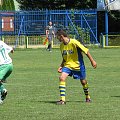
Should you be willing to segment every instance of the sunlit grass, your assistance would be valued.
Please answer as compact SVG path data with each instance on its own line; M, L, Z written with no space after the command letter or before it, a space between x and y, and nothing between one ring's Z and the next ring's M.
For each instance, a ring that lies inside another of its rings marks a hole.
M3 105L0 105L0 119L3 120L30 120L28 119L35 120L120 120L120 114L119 116L120 110L120 77L119 79L120 71L120 53L119 55L120 50L119 48L115 49L98 49L94 48L89 50L97 62L98 66L97 69L93 69L87 57L84 55L87 72L87 79L89 83L89 88L92 100L92 103L88 104L85 103L85 97L83 93L82 87L79 81L73 80L70 76L67 80L67 94L66 98L67 100L67 104L63 106L58 106L54 103L59 99L59 88L58 90L59 83L57 69L61 61L61 57L59 49L54 49L51 53L43 49L16 50L14 54L10 56L13 58L14 69L13 72L9 78L7 83L5 85L8 91L8 95Z

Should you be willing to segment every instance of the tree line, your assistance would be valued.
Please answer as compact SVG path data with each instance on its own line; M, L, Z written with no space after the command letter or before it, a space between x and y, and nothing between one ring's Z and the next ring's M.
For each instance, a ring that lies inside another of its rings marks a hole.
M77 9L83 9L87 8L85 9L93 8L91 9L96 8L97 4L97 0L16 0L19 4L20 2L20 8L23 9L27 10L32 8L33 9L41 9L46 8L50 10L53 9L74 9L72 8Z
M4 4L0 5L0 10L15 10L14 1L12 0L4 0L2 1L3 3Z

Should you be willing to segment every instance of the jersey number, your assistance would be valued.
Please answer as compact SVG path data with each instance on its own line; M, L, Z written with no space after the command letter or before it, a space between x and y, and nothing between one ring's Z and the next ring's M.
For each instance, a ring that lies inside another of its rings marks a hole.
M0 51L3 58L5 61L7 58L5 53L5 49L3 48L2 47L1 51Z

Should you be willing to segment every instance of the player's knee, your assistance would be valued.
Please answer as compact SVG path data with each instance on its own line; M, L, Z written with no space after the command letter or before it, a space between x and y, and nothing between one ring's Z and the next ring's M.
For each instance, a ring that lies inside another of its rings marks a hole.
M87 83L87 81L85 80L81 80L81 84L84 85L88 84Z
M62 76L60 76L59 79L61 81L65 81L65 78Z

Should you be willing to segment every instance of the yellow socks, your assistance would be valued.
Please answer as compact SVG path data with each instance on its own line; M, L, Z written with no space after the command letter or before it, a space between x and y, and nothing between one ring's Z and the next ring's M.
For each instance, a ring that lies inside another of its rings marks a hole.
M88 83L84 85L83 84L83 89L87 99L88 97L90 99L89 91L88 87Z
M59 89L60 91L60 100L65 101L65 96L66 86L64 81L60 81Z

